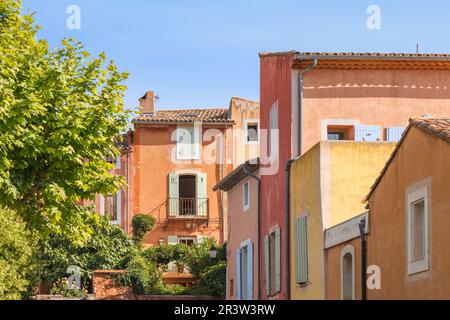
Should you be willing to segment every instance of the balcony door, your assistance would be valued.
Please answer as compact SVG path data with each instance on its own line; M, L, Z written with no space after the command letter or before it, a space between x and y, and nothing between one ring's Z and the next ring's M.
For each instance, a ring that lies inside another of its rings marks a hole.
M179 199L180 203L179 206L180 210L179 214L184 216L189 215L197 215L196 204L196 175L183 175L179 177Z
M207 180L206 173L201 172L192 174L188 173L184 174L179 174L175 172L170 174L169 175L169 193L168 197L169 209L169 216L172 217L207 216L208 207L207 188Z

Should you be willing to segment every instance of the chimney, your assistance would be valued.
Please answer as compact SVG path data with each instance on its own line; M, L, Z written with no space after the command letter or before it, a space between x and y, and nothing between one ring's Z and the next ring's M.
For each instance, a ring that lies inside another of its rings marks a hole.
M141 113L146 114L154 114L155 112L155 95L153 91L147 91L144 96L139 99L140 104L141 108Z

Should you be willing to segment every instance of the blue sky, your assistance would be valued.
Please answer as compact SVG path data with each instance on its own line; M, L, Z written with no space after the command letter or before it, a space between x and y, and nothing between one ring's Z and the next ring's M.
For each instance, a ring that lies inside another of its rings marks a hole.
M36 22L42 26L39 36L48 40L52 46L57 46L63 37L74 37L84 43L87 50L94 54L105 50L108 57L114 59L121 70L130 72L131 76L127 81L128 89L125 101L128 108L132 109L138 104L137 99L148 89L154 89L159 95L158 108L188 108L227 107L231 96L239 96L259 101L259 52L295 50L304 51L364 51L387 52L415 52L417 42L421 52L434 53L450 52L449 32L450 28L450 3L446 1L397 1L363 0L319 1L219 0L53 0L23 0L24 10L35 12ZM367 7L373 4L381 8L381 30L370 30L366 27ZM69 30L66 26L68 5L78 5L81 10L81 30Z

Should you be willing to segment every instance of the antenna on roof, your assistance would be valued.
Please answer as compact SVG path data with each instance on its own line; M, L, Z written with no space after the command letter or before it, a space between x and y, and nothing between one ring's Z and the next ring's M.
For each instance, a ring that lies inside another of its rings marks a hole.
M416 54L419 54L419 43L417 43L416 46Z

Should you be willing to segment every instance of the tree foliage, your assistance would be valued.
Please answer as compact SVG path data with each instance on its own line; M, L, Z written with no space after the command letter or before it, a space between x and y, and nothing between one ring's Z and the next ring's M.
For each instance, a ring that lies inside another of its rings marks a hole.
M40 277L43 281L49 285L66 276L67 268L72 265L80 267L82 274L82 281L86 287L91 279L93 270L111 270L124 269L130 260L138 253L138 249L130 237L126 234L116 225L111 225L107 218L101 218L93 227L94 233L87 242L81 245L74 244L71 239L62 235L55 235L44 241L41 240L38 260Z
M133 240L137 243L142 243L142 242L147 234L149 232L153 229L155 224L156 220L153 216L146 214L137 214L132 218L133 236Z
M114 193L122 182L121 178L108 173L112 166L106 162L105 157L116 153L113 140L125 129L128 115L123 106L123 98L126 87L122 84L128 74L120 73L112 61L107 61L103 53L94 58L83 49L83 45L73 39L64 39L59 47L51 50L46 41L37 39L37 28L31 15L20 15L21 1L13 0L0 0L0 204L14 209L32 229L44 236L51 234L64 234L72 237L77 241L85 241L92 231L90 225L96 222L90 208L83 206L84 200L92 200L97 193Z
M24 222L11 210L0 208L0 300L19 299L29 294L29 288L35 284L34 261L32 252L34 247L34 242L30 234L25 228Z

